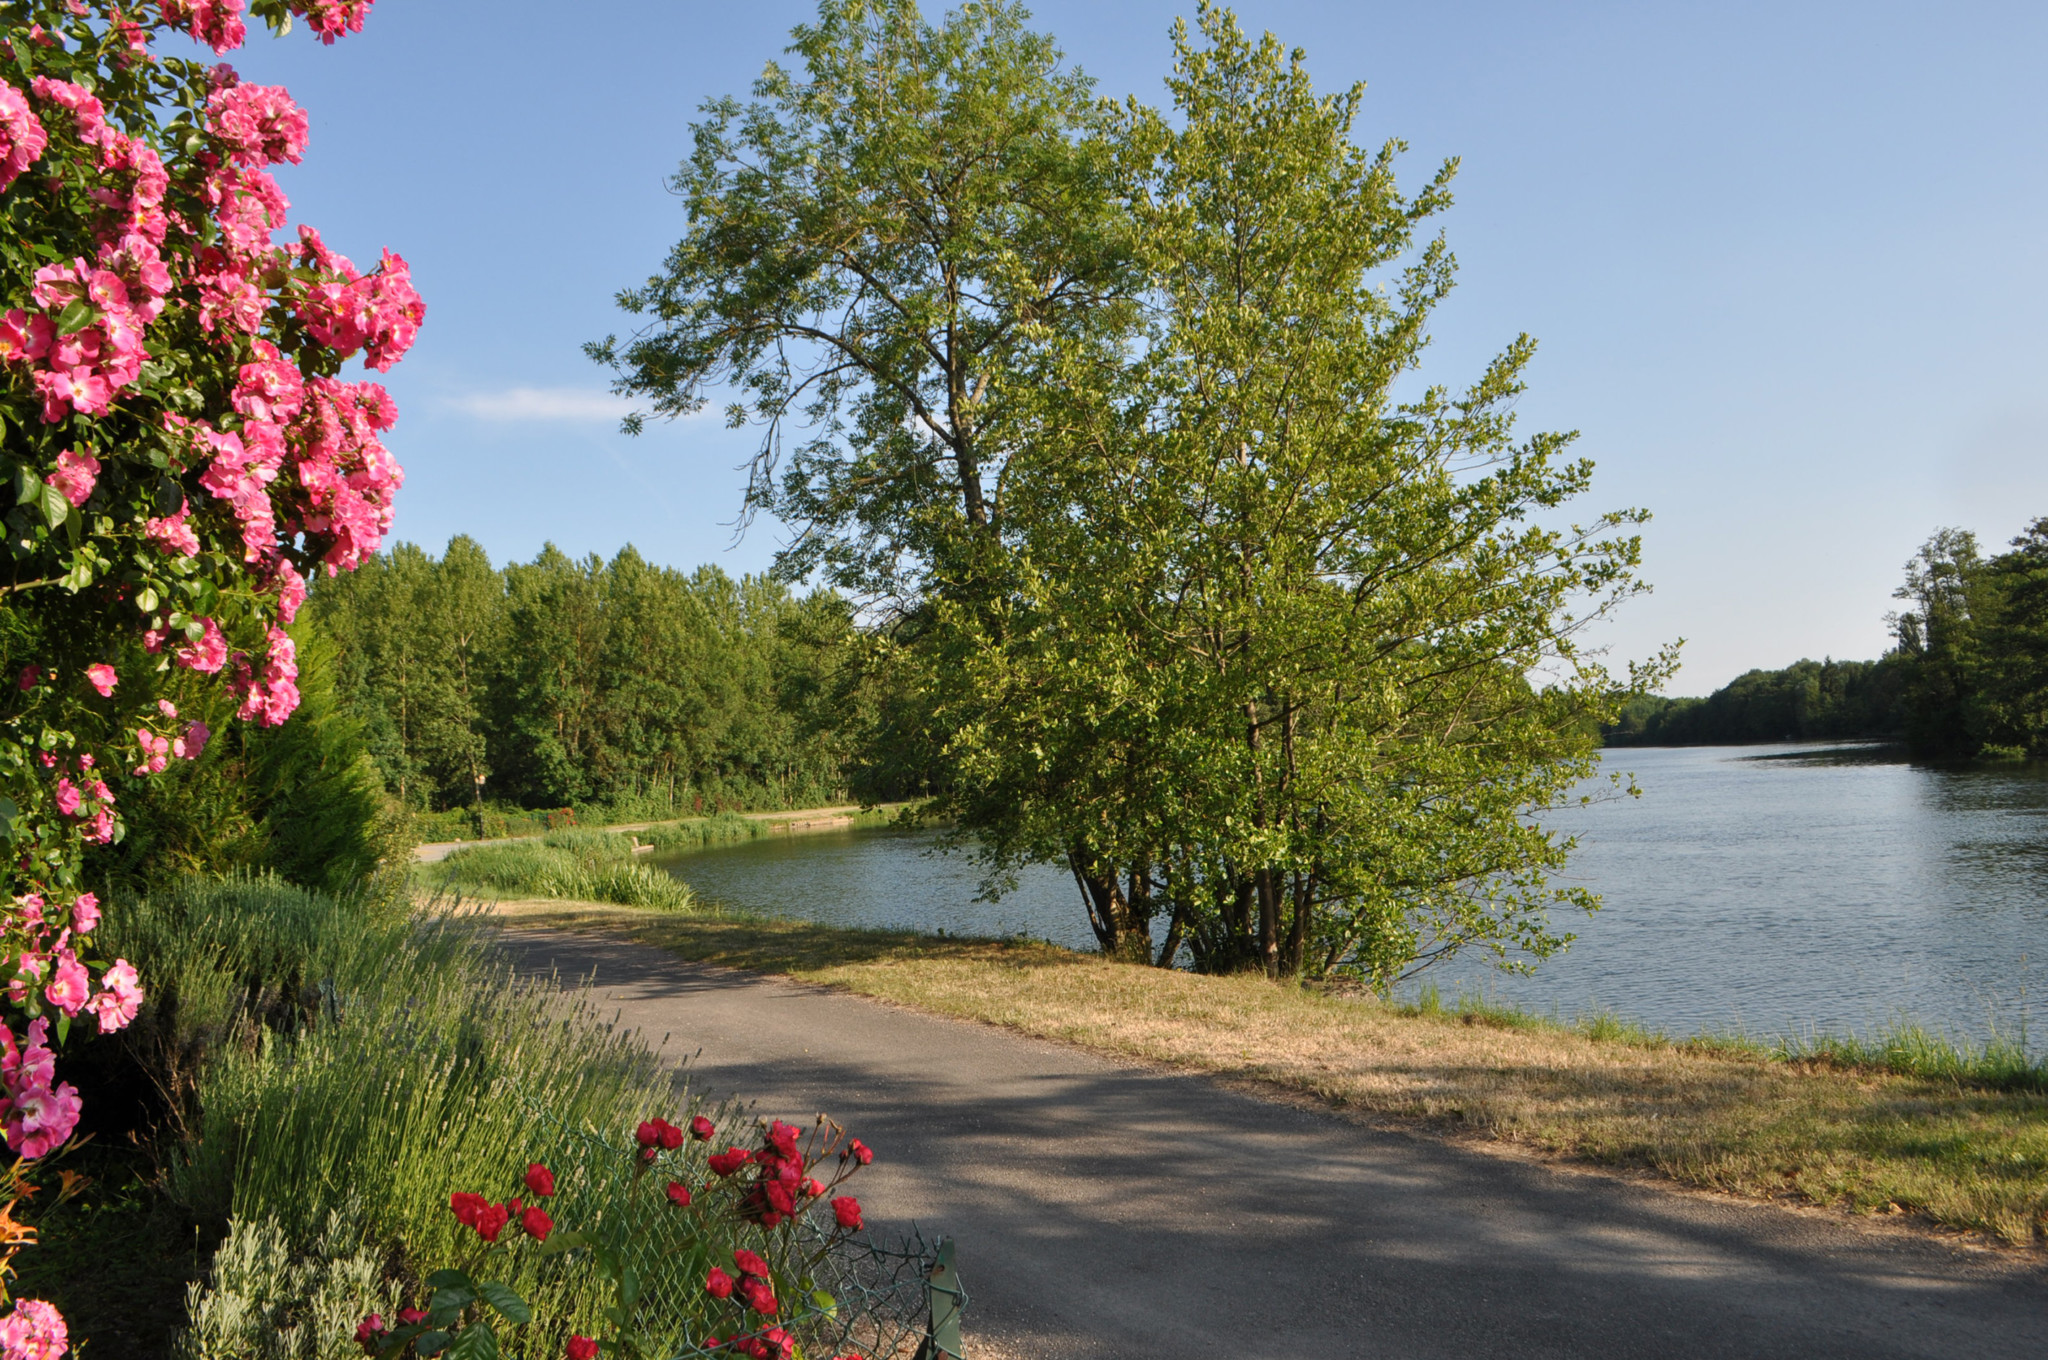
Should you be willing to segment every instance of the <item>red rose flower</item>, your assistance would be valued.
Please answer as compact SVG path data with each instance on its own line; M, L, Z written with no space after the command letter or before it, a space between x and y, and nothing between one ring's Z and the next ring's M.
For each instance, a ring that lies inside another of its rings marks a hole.
M764 1258L752 1251L745 1249L736 1249L733 1254L733 1259L743 1274L764 1278L770 1276L770 1270Z
M778 1182L769 1182L764 1187L767 1200L774 1210L781 1214L787 1215L793 1213L795 1208L794 1198L786 1186Z
M660 1141L660 1120L642 1121L636 1128L635 1137L640 1146L647 1148L655 1147Z
M553 1226L553 1222L547 1213L537 1205L525 1209L521 1217L522 1226L529 1235L540 1241L545 1241Z
M777 1119L772 1122L765 1136L768 1143L784 1157L795 1157L800 1130Z
M710 1141L715 1131L715 1126L707 1117L700 1115L693 1118L690 1122L690 1131L693 1137L700 1141Z
M733 1294L734 1280L721 1268L713 1266L708 1272L705 1281L705 1288L713 1297L721 1299L729 1298Z
M813 1198L823 1194L825 1188L822 1183L813 1178L807 1178L803 1184L803 1193L807 1196Z
M707 1159L711 1170L721 1177L729 1177L750 1161L750 1154L738 1148L729 1148L727 1152L720 1154L713 1154Z
M667 1185L665 1192L667 1197L672 1204L679 1208L686 1207L691 1203L691 1193L683 1183L671 1180Z
M850 1196L839 1196L830 1201L838 1224L841 1228L858 1230L863 1227L862 1213L858 1200Z
M763 1332L760 1339L766 1348L766 1360L793 1360L795 1341L784 1329L777 1327Z
M404 1307L399 1310L398 1317L401 1325L413 1325L425 1322L428 1316L427 1311L409 1307Z
M487 1203L481 1195L467 1192L457 1192L451 1194L449 1203L451 1210L459 1221L466 1226L475 1227Z
M483 1240L490 1243L495 1243L503 1229L510 1220L511 1214L508 1206L501 1204L486 1204L472 1225Z
M543 1197L552 1197L555 1193L555 1180L551 1171L540 1163L534 1163L529 1166L524 1178L524 1184L533 1194Z
M363 1319L356 1330L355 1339L367 1353L374 1354L378 1347L378 1340L388 1329L381 1315L373 1313Z
M842 1160L849 1155L861 1165L865 1166L872 1163L874 1155L871 1149L859 1139L852 1139L849 1144L846 1153L842 1155Z
M741 1281L736 1292L749 1308L765 1316L772 1316L778 1311L779 1305L772 1288L766 1281L749 1277Z
M658 1120L660 1144L665 1150L674 1150L681 1147L685 1135L681 1129L663 1120Z
M579 1335L572 1335L567 1342L566 1353L567 1360L596 1360L600 1350L599 1343L593 1339Z

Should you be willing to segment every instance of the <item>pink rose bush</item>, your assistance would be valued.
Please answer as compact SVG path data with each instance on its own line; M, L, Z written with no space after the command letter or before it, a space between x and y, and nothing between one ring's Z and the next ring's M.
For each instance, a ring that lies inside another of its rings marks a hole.
M145 993L136 967L91 947L103 904L80 888L83 852L124 836L119 804L126 781L163 778L207 750L213 731L176 707L212 690L246 722L280 725L299 705L297 654L288 632L312 573L348 571L378 550L404 475L381 441L398 416L388 392L348 363L384 373L407 352L425 316L404 259L386 250L362 270L304 224L291 231L289 200L271 173L307 154L309 119L284 88L243 81L236 70L155 50L165 32L186 35L225 56L243 44L252 20L280 31L297 18L324 44L362 28L370 0L162 0L151 7L96 0L24 0L0 20L0 415L4 424L5 530L13 685L0 712L0 832L13 882L0 892L0 973L15 1017L0 1019L0 1130L18 1158L47 1157L69 1140L79 1115L77 1090L57 1077L57 1055L74 1022L109 1034L134 1022ZM26 1300L0 1322L0 1360L64 1351L64 1326L47 1305ZM0 1266L21 1243L0 1240Z
M836 1305L807 1282L844 1234L862 1227L858 1201L832 1192L874 1159L871 1150L822 1115L810 1135L780 1120L763 1122L759 1147L708 1156L709 1180L692 1171L693 1156L685 1151L686 1130L658 1116L639 1124L630 1156L635 1190L660 1184L667 1214L678 1214L694 1251L730 1252L731 1270L714 1263L701 1280L712 1309L729 1317L731 1336L706 1336L698 1349L756 1360L793 1360L799 1353L797 1330L807 1318L830 1317ZM500 1202L470 1190L450 1194L449 1212L487 1251L538 1250L544 1257L586 1250L597 1273L617 1290L618 1304L603 1311L611 1326L603 1337L571 1334L564 1353L568 1360L610 1355L653 1360L656 1351L632 1324L642 1288L628 1262L630 1242L589 1230L560 1230L542 1201L553 1202L559 1188L554 1170L532 1162L511 1194ZM529 1306L506 1285L476 1280L465 1270L445 1269L427 1276L427 1307L401 1309L396 1327L374 1312L360 1322L353 1335L367 1355L382 1357L505 1353L497 1328L526 1326L533 1318ZM806 1214L830 1204L829 1228L801 1241L794 1231ZM706 1143L716 1128L701 1114L687 1126L688 1142ZM729 1246L739 1233L760 1241L760 1249Z

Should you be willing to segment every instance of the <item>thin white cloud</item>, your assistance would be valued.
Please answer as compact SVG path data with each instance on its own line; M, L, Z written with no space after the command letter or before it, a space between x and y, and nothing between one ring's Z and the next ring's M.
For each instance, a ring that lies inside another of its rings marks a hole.
M502 422L569 421L582 422L617 421L630 412L635 404L631 400L599 389L519 387L472 393L448 399L448 406L478 419Z

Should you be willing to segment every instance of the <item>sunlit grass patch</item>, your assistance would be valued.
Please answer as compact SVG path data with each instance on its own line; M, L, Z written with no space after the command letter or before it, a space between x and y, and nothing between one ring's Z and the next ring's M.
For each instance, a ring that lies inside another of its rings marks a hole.
M488 844L458 850L436 864L417 866L416 875L427 885L472 895L568 898L671 911L689 911L695 902L689 886L640 859L627 836L612 832L566 830L551 833L541 840Z

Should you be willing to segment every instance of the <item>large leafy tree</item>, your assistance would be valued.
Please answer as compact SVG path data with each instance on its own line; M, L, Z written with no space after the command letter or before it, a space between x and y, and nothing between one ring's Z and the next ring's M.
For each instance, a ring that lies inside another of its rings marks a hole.
M1396 142L1368 150L1350 140L1362 90L1317 95L1297 53L1246 38L1226 12L1203 9L1200 42L1177 28L1171 115L1132 105L1118 123L1119 180L1135 263L1146 278L1144 331L1116 363L1097 350L1064 345L1031 413L1030 457L1015 464L1011 529L1019 588L1001 616L953 610L942 664L974 674L944 719L962 775L949 801L999 860L1056 859L1069 864L1106 950L1171 963L1184 944L1206 968L1256 967L1278 977L1353 967L1380 982L1472 944L1540 958L1561 944L1546 908L1593 900L1546 884L1570 847L1533 820L1591 769L1591 727L1619 690L1579 648L1581 630L1636 590L1634 511L1563 528L1544 521L1589 486L1591 464L1564 458L1569 435L1513 438L1511 408L1533 345L1519 339L1463 392L1431 386L1404 403L1395 390L1420 365L1429 314L1451 285L1453 263L1440 238L1417 244L1420 226L1448 203L1449 163L1411 198L1395 186Z
M1589 767L1589 731L1619 689L1578 650L1577 633L1634 589L1633 513L1550 527L1591 474L1556 434L1515 441L1509 411L1532 347L1519 340L1467 390L1394 395L1416 367L1453 262L1418 229L1448 202L1449 166L1411 198L1394 184L1395 144L1365 151L1349 139L1360 92L1318 97L1295 58L1205 8L1202 48L1178 31L1173 113L1095 104L1011 5L974 5L930 26L907 4L829 4L795 36L802 78L771 66L751 107L717 103L678 182L691 219L663 274L621 300L652 323L631 342L593 347L661 415L687 412L724 382L765 432L750 500L800 527L783 569L826 568L839 583L900 606L897 663L915 700L891 713L893 731L941 766L934 812L953 816L989 853L995 884L1020 860L1065 862L1108 952L1284 975L1351 966L1382 980L1476 942L1541 955L1559 944L1543 909L1584 896L1545 887L1567 847L1531 821Z

